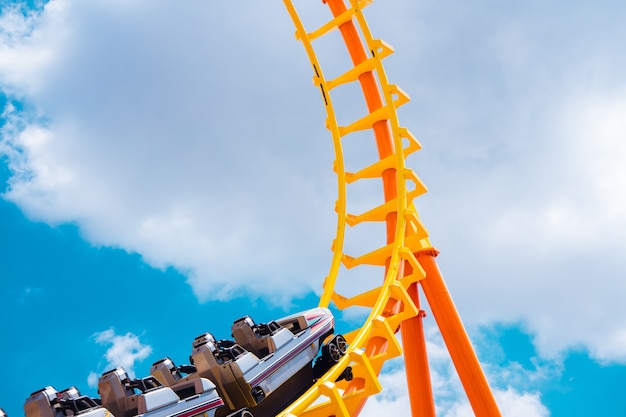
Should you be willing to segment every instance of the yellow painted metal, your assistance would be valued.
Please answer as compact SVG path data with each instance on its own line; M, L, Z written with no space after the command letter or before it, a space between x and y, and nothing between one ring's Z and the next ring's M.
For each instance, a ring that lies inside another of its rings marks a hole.
M296 39L301 41L313 68L313 82L320 89L327 113L326 126L331 134L335 155L333 168L337 176L338 197L336 202L337 226L331 249L333 254L329 272L323 284L320 306L327 307L332 303L341 310L357 306L369 309L369 313L362 326L344 335L349 344L347 354L303 395L282 412L280 416L311 416L318 417L358 415L368 397L382 390L378 375L386 361L401 354L402 350L395 334L403 325L413 333L402 337L410 341L406 349L417 357L405 358L408 368L419 374L408 379L415 392L410 393L412 411L422 417L434 417L434 406L430 384L417 287L430 277L434 281L427 286L427 296L441 304L438 323L445 325L444 339L457 340L462 346L448 348L452 355L463 361L469 357L469 364L460 376L465 386L476 383L480 388L466 391L472 405L480 417L500 415L461 324L450 297L438 290L443 284L442 277L435 276L433 259L422 261L415 256L437 252L431 246L427 232L414 207L413 200L426 192L426 187L412 170L405 166L406 157L420 149L420 144L407 129L398 125L397 108L409 102L410 98L401 88L388 82L382 61L394 52L393 47L372 36L361 10L372 2L368 0L321 0L331 8L332 18L315 30L307 32L291 0L283 0L296 28ZM348 48L353 66L335 78L327 80L314 50L313 43L338 29ZM354 172L346 172L342 141L354 132L371 131L379 150L379 160ZM369 112L344 126L338 124L333 99L334 91L353 83L360 83ZM364 265L380 267L384 278L380 285L350 297L339 294L334 290L342 276L341 271ZM361 180L381 178L384 188L384 202L360 214L347 213L347 188ZM378 247L364 254L346 254L344 248L347 230L371 223L384 223L386 234L382 236ZM352 367L354 378L350 381L334 382L348 365ZM420 384L420 378L429 380Z
M407 293L408 287L424 277L424 272L412 253L430 246L427 232L417 217L411 200L427 191L425 187L415 174L405 166L405 157L421 148L419 143L406 128L399 126L396 113L397 107L409 101L408 95L397 86L387 82L383 66L382 59L393 53L393 48L384 42L372 37L360 10L369 2L352 0L347 10L312 32L306 31L291 0L283 0L296 28L296 38L301 41L312 65L314 74L313 81L321 90L327 114L326 125L331 134L336 157L333 168L337 174L338 197L335 208L337 213L337 232L332 244L333 256L329 272L324 282L320 305L327 306L332 302L340 309L358 305L370 307L370 312L362 327L346 335L349 345L348 355L308 391L280 414L284 416L352 416L357 414L367 398L382 390L377 376L385 361L400 355L402 351L394 333L403 321L420 313ZM372 56L332 80L327 81L313 47L313 42L336 29L340 25L351 21L356 22ZM354 173L346 173L343 155L342 138L354 132L371 129L379 121L385 121L390 126L396 152ZM338 125L331 93L345 84L357 82L363 73L376 73L385 105L344 126ZM347 214L347 186L363 179L380 178L390 169L394 169L397 194L394 198L360 215ZM394 236L389 244L382 235L380 247L367 254L353 256L343 253L346 227L356 227L365 222L385 222L388 216L394 213L402 213L396 218ZM379 265L384 276L382 285L351 298L344 297L334 291L342 267L352 267L363 264ZM352 366L354 377L352 383L334 382L346 366ZM405 263L412 265L412 274L405 276L401 273ZM399 306L392 311L387 311L390 300Z

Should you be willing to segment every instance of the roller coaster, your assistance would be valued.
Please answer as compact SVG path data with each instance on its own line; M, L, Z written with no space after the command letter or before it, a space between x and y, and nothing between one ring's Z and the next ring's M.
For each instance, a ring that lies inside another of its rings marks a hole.
M330 131L335 155L333 168L337 178L336 233L331 245L332 257L328 273L323 282L318 308L325 312L330 305L341 311L355 309L365 318L361 326L343 335L329 348L327 339L333 335L327 332L310 340L320 344L306 361L310 362L326 339L325 349L320 359L331 363L308 380L307 386L278 411L267 414L285 417L346 417L359 415L368 398L383 389L378 377L386 361L402 354L405 363L411 415L418 417L435 417L435 408L430 377L423 324L425 313L420 307L420 294L425 297L448 350L472 409L477 417L499 417L500 412L436 262L438 252L430 243L428 233L415 208L414 199L425 193L427 189L418 177L405 163L407 157L420 149L420 144L409 130L399 124L397 109L410 101L409 96L398 86L388 82L382 61L395 51L390 45L372 36L363 12L372 0L322 0L319 6L329 8L329 19L312 30L306 29L293 0L284 0L284 4L295 26L295 38L301 42L312 66L314 87L319 88L326 113L326 128ZM128 415L150 415L148 403L159 396L148 393L173 375L180 376L168 385L182 387L168 404L179 404L181 398L197 398L201 405L156 415L212 416L225 400L215 389L217 374L185 379L173 365L165 362L168 376L131 382L142 389L143 413L137 411ZM88 414L102 409L101 402L91 402L72 390L60 393L49 389L33 394L27 403L26 417L46 417L45 413L33 405L38 399L72 405L64 407L64 415ZM339 33L352 64L337 76L327 79L316 51L316 45L329 36ZM346 138L357 135L362 140L374 141L379 156L353 172L347 172L343 143ZM375 206L355 214L348 212L348 196L350 188L371 180L381 183L384 198ZM344 89L360 87L367 111L348 123L339 125L334 97ZM345 252L347 235L374 223L382 232L375 246L363 253L349 254ZM376 285L353 294L340 294L340 288L349 288L351 276L347 272L366 268L377 270L380 278ZM217 343L207 336L194 343L194 350L212 348L211 354L197 353L197 362L218 358ZM252 345L233 354L232 343L227 348L234 357L222 362L220 366L235 362L254 349ZM266 412L256 413L242 402L242 409L231 415L260 416ZM117 381L128 381L121 369L102 375ZM263 400L264 392L252 390L250 400L253 405ZM297 337L300 333L286 320L273 330L292 326L288 334ZM257 357L271 357L269 350ZM308 328L309 324L300 322L301 330ZM279 339L268 339L271 344Z

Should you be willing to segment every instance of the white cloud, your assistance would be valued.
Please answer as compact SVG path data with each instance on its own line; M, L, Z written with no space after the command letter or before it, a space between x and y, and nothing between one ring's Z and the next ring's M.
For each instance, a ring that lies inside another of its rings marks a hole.
M626 270L626 263L621 255L626 248L626 204L622 191L626 176L626 127L621 116L626 108L626 89L618 89L612 93L566 96L557 110L545 109L553 115L542 138L545 143L534 146L535 155L522 153L511 163L517 167L499 166L487 175L476 173L462 179L467 188L456 195L438 199L430 203L445 208L444 213L434 213L431 231L443 237L434 240L443 250L440 263L464 318L472 323L499 320L513 322L522 321L534 336L538 349L545 357L557 357L572 348L585 347L595 359L626 363L626 344L621 336L626 328L626 320L620 312L626 285L620 278Z
M335 228L333 158L318 91L308 85L311 69L299 44L291 39L293 28L281 4L249 4L244 8L226 3L119 2L55 0L41 14L25 15L5 9L0 27L0 85L22 108L8 106L0 151L8 155L15 174L6 195L35 220L76 223L88 241L140 253L149 264L182 270L200 299L225 299L242 292L279 302L319 288L329 266L331 238ZM445 4L396 1L391 5L376 4L367 10L377 34L394 45L398 52L387 61L390 78L410 93L414 101L401 109L401 119L420 139L425 149L410 162L430 190L417 204L434 244L442 250L439 262L462 315L470 325L495 321L522 322L543 356L557 357L568 349L583 347L599 360L626 362L625 320L621 311L626 262L623 258L626 225L624 187L626 84L624 69L622 10L606 15L602 7L576 2L564 10L537 1L516 9L448 8ZM346 141L356 161L368 152ZM324 56L337 57L336 45ZM371 241L360 236L357 245Z
M105 371L120 367L124 368L132 379L135 375L134 368L136 363L145 359L151 354L152 350L151 346L142 344L137 336L131 333L127 333L123 335L116 334L113 329L109 329L95 334L95 340L99 345L109 346L104 356L106 360ZM96 388L99 375L95 372L90 372L88 379L88 385Z
M509 417L548 417L550 414L547 408L541 403L540 396L536 393L520 393L512 389L508 389L504 391L497 390L493 393L499 405L502 416ZM445 417L474 417L475 415L468 402L456 402L446 413L442 414Z
M573 348L587 349L596 360L626 362L622 333L626 326L621 307L624 292L626 224L623 190L626 173L626 126L622 117L626 104L626 78L621 70L626 63L617 40L624 35L624 27L602 10L579 3L557 13L570 24L556 27L549 18L552 5L530 3L518 10L489 10L479 23L433 5L416 6L421 16L411 30L397 39L426 37L429 42L417 46L418 57L397 54L394 58L404 60L393 71L411 70L413 79L422 79L409 109L409 124L412 117L425 149L414 160L430 192L417 204L434 244L442 251L438 261L464 320L469 323L523 322L543 356L555 358Z
M227 299L237 290L279 301L319 288L328 263L334 221L331 143L321 140L302 140L303 129L325 137L319 94L307 84L309 67L300 48L288 35L294 32L289 21L264 27L263 36L242 41L233 22L221 20L221 6L209 7L198 2L185 9L163 4L129 5L94 2L89 5L63 0L48 3L40 16L28 16L20 23L19 13L4 12L16 29L3 37L1 53L19 58L2 60L2 87L27 104L25 111L8 111L9 122L3 130L3 150L11 153L11 167L16 173L5 197L19 204L31 218L51 223L76 222L87 239L96 245L109 245L140 253L148 263L158 267L172 266L186 273L199 299ZM249 31L261 22L250 22L253 6L234 14ZM308 99L301 105L291 85L300 85ZM296 105L300 114L284 114ZM309 156L305 161L297 157L303 152ZM264 13L277 12L263 5ZM285 59L295 52L300 59ZM48 57L35 62L33 56ZM274 44L268 52L265 44Z
M97 373L92 371L92 372L89 373L87 381L89 387L96 388L98 384L99 376Z

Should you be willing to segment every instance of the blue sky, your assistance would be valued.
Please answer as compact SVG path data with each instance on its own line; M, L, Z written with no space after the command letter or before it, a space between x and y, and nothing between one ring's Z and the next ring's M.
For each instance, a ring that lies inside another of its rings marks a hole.
M262 4L147 1L59 0L16 8L15 1L0 1L0 83L2 112L0 146L0 257L2 358L11 381L0 390L0 408L19 416L25 397L42 386L77 386L82 392L96 394L89 379L120 363L144 375L153 361L168 355L184 363L193 337L207 330L226 338L233 320L246 313L261 321L313 306L328 267L335 222L332 153L319 92L309 84L312 71L281 2ZM394 46L396 53L385 61L389 78L409 93L413 101L400 109L400 120L418 137L424 148L408 162L430 189L416 204L433 242L441 251L438 261L506 417L626 415L626 316L623 305L626 239L626 74L624 7L617 2L533 1L523 3L380 0L365 10L373 32ZM426 323L439 416L458 417L471 415L430 315ZM381 377L385 391L368 403L364 416L407 412L401 361L392 361ZM319 48L326 75L338 72L347 59L338 40L333 39ZM349 164L357 165L373 152L363 142L344 143ZM303 18L313 26L327 15L320 2L304 3ZM382 197L368 188L350 197L355 211ZM348 121L361 106L359 102L338 116ZM353 327L359 317L345 316L341 326ZM356 238L348 249L361 249Z

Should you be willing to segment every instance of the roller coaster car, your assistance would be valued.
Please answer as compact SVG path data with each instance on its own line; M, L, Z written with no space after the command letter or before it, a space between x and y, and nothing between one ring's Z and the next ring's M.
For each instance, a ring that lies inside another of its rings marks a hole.
M222 406L223 402L215 390L215 385L208 380L202 378L172 387L164 387L153 377L131 380L122 368L117 368L104 374L99 380L98 389L102 396L102 400L80 395L79 391L74 386L58 393L53 387L49 386L32 394L26 401L24 407L26 417L66 417L71 416L92 417L132 417L136 416L153 417L193 417L197 416L214 417L216 409ZM240 411L234 415L245 417L250 416Z
M116 368L102 375L98 382L98 392L100 393L102 406L108 410L116 417L132 417L136 416L151 417L193 417L197 416L214 417L217 409L225 404L217 392L213 383L205 378L199 378L192 381L187 381L170 387L164 386L155 378L151 376L139 379L130 379L123 368Z
M338 362L346 350L346 342L342 335L333 336L334 318L329 309L315 308L268 323L256 324L248 315L235 321L232 327L233 340L217 340L209 333L202 334L193 341L191 359L192 365L176 367L169 357L153 364L150 373L164 385L171 386L200 377L207 378L214 382L221 397L230 411L248 408L257 416L274 415L309 387L334 364ZM342 376L351 379L349 367ZM313 367L313 361L319 356ZM217 411L219 417L223 411Z
M63 391L59 392L53 387L49 386L31 394L29 398L25 401L24 409L26 417L61 417L82 415L80 417L107 417L109 413L106 409L102 407L99 401L87 396L81 396L79 391L75 387L71 387Z

